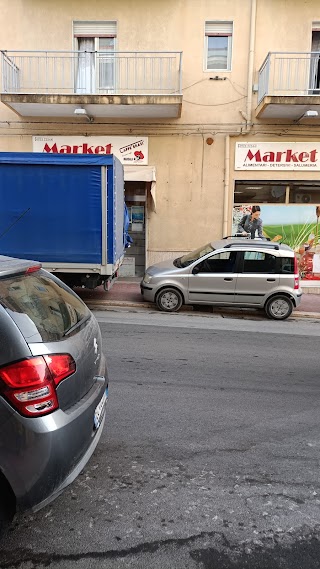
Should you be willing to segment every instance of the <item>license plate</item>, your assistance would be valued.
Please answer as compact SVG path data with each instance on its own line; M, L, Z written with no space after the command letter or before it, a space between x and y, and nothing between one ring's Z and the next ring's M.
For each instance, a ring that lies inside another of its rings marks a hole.
M106 390L103 395L100 401L95 410L94 415L94 428L97 429L99 428L102 422L105 412L106 408L106 404L108 397L108 391Z

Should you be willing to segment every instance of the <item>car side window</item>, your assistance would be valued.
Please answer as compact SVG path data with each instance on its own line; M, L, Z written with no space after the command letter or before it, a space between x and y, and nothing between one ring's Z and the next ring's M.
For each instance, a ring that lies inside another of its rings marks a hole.
M267 253L255 251L245 251L243 258L243 273L276 273L276 268L277 258L273 255Z
M236 257L236 251L225 251L220 253L217 253L206 259L197 264L195 272L198 274L201 273L225 273L234 272Z
M281 273L284 274L294 274L294 258L292 257L283 257L281 258L280 259Z

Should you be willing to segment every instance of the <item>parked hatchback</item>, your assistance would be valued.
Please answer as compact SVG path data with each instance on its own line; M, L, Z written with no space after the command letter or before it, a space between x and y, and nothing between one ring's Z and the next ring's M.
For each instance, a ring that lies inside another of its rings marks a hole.
M0 256L0 530L4 529L18 510L39 509L53 499L77 476L91 456L101 436L104 422L108 387L104 357L102 353L100 329L93 315L77 295L57 278L41 268L40 264L29 261Z
M217 305L258 308L263 309L269 317L278 320L284 320L291 314L292 310L300 304L302 293L299 282L298 264L293 250L287 245L252 239L224 239L206 245L179 258L158 263L147 269L141 283L141 291L146 301L155 302L159 309L167 312L178 311L183 304L190 305Z

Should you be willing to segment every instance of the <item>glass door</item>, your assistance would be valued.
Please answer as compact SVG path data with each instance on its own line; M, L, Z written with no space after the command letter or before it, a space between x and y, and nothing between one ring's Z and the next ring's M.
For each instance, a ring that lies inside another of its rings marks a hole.
M98 75L98 83L97 87L99 92L114 93L115 89L115 37L102 37L98 39L98 54L97 52L99 74Z
M309 90L314 94L320 95L320 31L313 30L312 35L312 42L311 51L312 51L310 63L310 81Z
M95 38L78 37L78 55L76 63L76 93L83 94L91 94L95 92Z

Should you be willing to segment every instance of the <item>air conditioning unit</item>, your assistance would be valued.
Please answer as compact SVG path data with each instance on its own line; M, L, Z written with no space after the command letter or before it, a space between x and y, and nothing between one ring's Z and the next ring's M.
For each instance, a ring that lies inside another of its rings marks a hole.
M312 198L310 193L296 193L295 196L295 202L303 204L310 203Z

